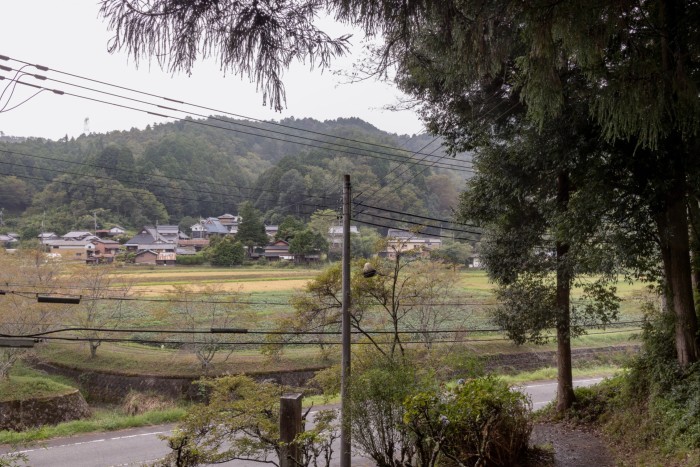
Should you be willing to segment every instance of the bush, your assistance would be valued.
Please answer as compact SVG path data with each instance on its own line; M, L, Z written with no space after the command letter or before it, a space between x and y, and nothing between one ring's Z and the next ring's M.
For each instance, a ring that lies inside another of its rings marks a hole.
M599 424L612 439L617 448L623 450L631 463L690 465L700 465L700 362L684 368L679 366L675 357L673 315L657 312L650 314L642 335L643 345L640 354L631 361L623 374L590 388L580 388L576 390L577 402L567 417L570 421Z
M206 259L205 255L201 253L198 253L194 255L178 255L176 258L176 264L183 265L200 265L205 263Z
M403 423L404 413L403 401L420 390L420 383L414 368L410 365L379 360L353 373L350 386L350 398L351 428L353 444L368 456L374 460L378 467L401 467L411 464L415 454L415 449L409 432Z
M127 415L140 415L151 411L171 409L175 407L175 404L170 400L162 395L150 393L143 393L131 390L126 396L122 404L122 411Z
M420 466L449 465L469 465L509 466L519 464L527 455L529 438L533 427L529 418L530 404L528 397L519 392L511 391L506 383L494 377L483 377L468 381L453 388L419 393L409 398L405 404L406 412L403 420L413 434Z

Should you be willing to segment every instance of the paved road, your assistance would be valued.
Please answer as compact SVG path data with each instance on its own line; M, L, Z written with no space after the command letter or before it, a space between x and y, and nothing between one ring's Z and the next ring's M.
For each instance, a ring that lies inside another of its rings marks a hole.
M29 465L36 467L94 467L137 466L154 462L164 456L168 451L167 444L158 437L169 434L174 425L162 425L154 427L147 427L104 433L97 433L47 441L21 450L28 457ZM531 396L534 409L538 409L554 399L556 392L556 381L544 381L524 385L520 388ZM592 385L600 382L603 378L576 379L574 383L575 387ZM222 465L240 467L260 467L259 463L238 461ZM371 466L372 463L359 457L353 457L353 465L357 467ZM13 450L6 446L0 446L0 454L9 452Z

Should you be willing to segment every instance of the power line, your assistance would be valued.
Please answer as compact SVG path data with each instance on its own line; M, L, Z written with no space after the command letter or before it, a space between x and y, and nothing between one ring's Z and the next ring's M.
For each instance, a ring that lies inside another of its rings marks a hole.
M26 66L31 66L36 68L41 71L50 71L95 83L104 85L164 100L173 103L186 105L208 111L231 116L261 123L285 128L316 135L357 143L420 155L425 155L422 153L393 146L359 140L317 131L295 127L277 122L258 119L251 117L226 111L195 104L184 101L163 96L95 79L28 62L18 59L0 55L0 60L10 60L24 64L23 68ZM52 80L59 82L64 83L62 81ZM105 93L105 91L95 91ZM159 105L151 103L150 105ZM70 83L65 84L74 85Z
M73 93L57 89L53 89L20 81L15 81L16 83L52 92L59 95L64 95L116 107L148 114L163 118L167 118L208 127L252 136L261 137L286 143L291 143L311 147L328 151L329 150L341 153L390 161L390 162L401 163L402 159L397 159L393 157L385 157L374 151L370 151L360 148L354 148L359 151L365 151L366 153L355 152L342 149L332 148L307 142L296 141L270 135L255 133L249 131L215 125L202 121L189 118L183 118L158 112L154 112L139 108ZM471 171L456 165L442 163L439 168L461 171ZM220 119L218 119L229 125L242 125L235 122L231 122ZM160 109L178 111L169 107L157 106ZM308 138L297 136L290 136L295 138L308 139ZM321 142L322 144L331 145L336 143ZM214 117L205 117L213 120L217 119ZM259 129L259 131L270 131L272 130ZM426 164L417 163L415 164L426 166ZM394 157L402 157L398 155Z
M354 204L356 205L391 213L417 218L424 219L437 222L453 224L454 225L461 225L466 227L479 228L478 226L471 224L463 223L454 221L415 214L403 211L394 210L387 208L382 208L358 202Z
M442 238L446 238L455 240L474 241L474 238L462 237L456 237L445 235L428 233L424 231L418 230L417 233L433 237ZM385 228L405 230L397 226L382 224L365 221L355 218L352 219L352 220L359 223L376 227Z
M19 178L43 181L43 182L58 183L66 185L95 189L97 186L81 183L79 183L56 179L48 181L43 178L20 174L12 174L8 173L2 175L11 175ZM143 196L154 195L149 191L142 189L134 189L110 187L110 190L134 194L136 195ZM318 209L334 209L334 207L319 203L317 204L310 204L302 203L303 206ZM162 198L183 200L192 201L202 201L197 199L179 196L169 195L161 195ZM245 200L252 200L239 195L221 195L225 197L230 198L237 196ZM224 202L212 200L207 202L224 205ZM16 164L0 161L1 164L17 165ZM86 174L79 174L88 178L90 176ZM41 169L43 170L60 171L51 169ZM111 180L115 182L119 180Z
M464 233L477 235L481 235L481 232L472 231L447 227L431 225L424 222L418 222L402 219L397 219L390 217L384 216L377 214L368 213L363 211L355 214L356 215L363 215L367 216L374 217L386 220L401 222L424 227L429 228L436 228L436 229L453 231L459 233Z
M52 291L43 291L31 290L27 291L17 290L2 290L6 294L16 295L29 299L34 299L38 294L42 294L54 296L73 297L80 295L81 300L86 301L126 301L147 302L170 303L205 304L251 305L262 306L277 306L292 307L291 303L250 301L233 299L231 300L215 300L148 298L125 296L97 296L88 294L70 294ZM468 302L434 302L426 301L424 302L402 302L403 306L495 306L500 303ZM41 286L19 286L21 287L38 289ZM191 292L186 295L197 294L197 292ZM175 291L170 291L170 293L178 293ZM60 286L57 288L69 288ZM454 299L459 297L448 297Z
M341 335L342 331L319 331L297 330L286 331L252 330L241 328L219 328L213 327L205 329L161 329L139 328L114 328L69 326L66 327L33 333L17 334L10 334L0 333L0 337L7 338L42 338L54 334L71 332L137 333L162 334L235 334L263 335L292 336L308 336ZM473 328L469 329L459 328L457 329L440 329L424 330L414 329L394 330L360 329L352 330L351 333L357 335L391 335L434 334L467 333L493 333L506 331L502 328ZM605 326L626 326L632 324L638 325L645 322L643 320L629 321L604 324L603 323L580 326L584 328L599 328ZM623 332L619 330L612 332Z
M173 180L206 184L252 191L266 192L279 194L285 193L303 194L300 192L283 192L280 190L273 190L243 186L231 184L220 183L207 180L168 176L169 175L150 174L152 173L145 174L141 171L106 166L85 162L73 161L65 159L55 158L0 148L1 152L27 157L57 162L61 162L69 164L99 168L111 171L118 171L143 176L163 178L169 180ZM310 198L327 199L335 198L332 196L324 196L305 194L304 195ZM123 180L116 178L112 180L132 182L136 180ZM30 168L37 168L43 170L52 170L31 166L24 166ZM211 192L212 194L227 195L227 193Z
M75 175L81 177L111 181L122 183L122 180L113 177L69 171L56 168L42 167L38 167L14 162L0 161L0 164L8 165L53 172L69 175ZM253 200L245 195L209 191L191 188L183 191L188 191L201 194L214 195L229 198L236 198L244 200ZM149 187L155 187L167 189L173 188L168 185L149 183ZM178 197L181 199L196 201L201 201L197 199ZM298 203L299 205L315 207L320 205L309 205L304 203ZM307 198L315 198L328 199L327 197L308 196ZM0 149L0 152L5 152L12 153L14 152ZM55 179L50 182L55 182ZM320 206L329 207L325 205Z

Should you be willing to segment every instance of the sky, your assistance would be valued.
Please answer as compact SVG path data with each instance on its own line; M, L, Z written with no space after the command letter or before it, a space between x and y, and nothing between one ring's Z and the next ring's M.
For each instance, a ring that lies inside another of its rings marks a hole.
M308 65L294 64L285 74L284 79L287 95L287 108L280 113L263 106L262 95L248 78L222 71L214 60L198 62L191 75L169 73L160 69L157 63L140 62L138 66L123 52L110 54L107 50L109 40L112 36L105 21L98 17L99 6L95 0L0 0L0 55L74 74L258 119L304 118L308 117L323 120L344 117L358 117L385 131L401 134L415 134L422 131L423 125L415 112L408 110L398 112L384 109L386 105L396 104L402 94L393 85L370 80L359 83L346 84L347 79L328 71L310 70ZM7 104L6 111L0 113L0 132L10 136L33 136L54 139L78 136L87 129L93 133L142 128L149 124L174 121L143 113L92 102L69 96L43 92L12 110L8 110L37 92L26 86L17 86L10 100L11 87L0 100L0 110ZM363 34L321 18L324 29L334 37L346 33L352 33L353 52L351 56L335 60L331 70L350 70L353 62L360 57ZM21 81L113 101L119 100L54 82L38 81L28 76ZM29 66L25 71L88 86L95 85L53 72L41 72ZM0 64L16 69L23 64L0 60ZM0 70L0 75L9 78L15 73ZM4 90L8 81L0 81L0 93ZM111 89L114 93L127 94L122 91Z

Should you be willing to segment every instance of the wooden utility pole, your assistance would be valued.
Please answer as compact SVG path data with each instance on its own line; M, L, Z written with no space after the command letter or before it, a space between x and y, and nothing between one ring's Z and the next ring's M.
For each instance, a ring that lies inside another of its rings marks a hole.
M350 175L345 174L344 178L343 197L343 234L342 257L342 348L341 373L341 467L351 467L351 444L349 402L349 393L348 389L350 374L351 360L350 303L351 296L350 291L350 228L351 206L351 190Z
M296 438L303 430L301 418L302 418L302 394L287 394L280 397L280 416L279 420L280 428L280 440L285 444L280 451L280 467L296 467L302 464L301 453L298 445L294 442Z

